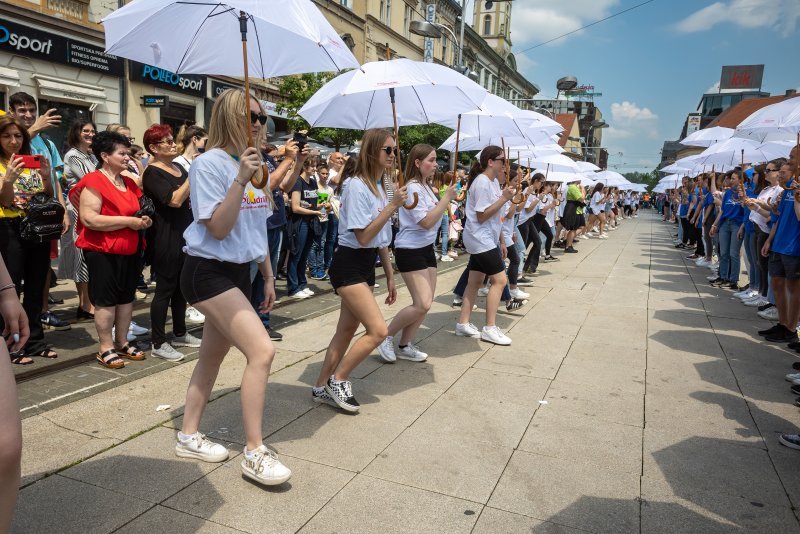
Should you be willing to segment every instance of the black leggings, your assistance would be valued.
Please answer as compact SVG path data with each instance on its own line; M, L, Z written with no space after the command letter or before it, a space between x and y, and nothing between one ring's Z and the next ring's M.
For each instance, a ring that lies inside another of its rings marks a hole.
M167 342L165 328L167 312L171 307L173 326L173 333L177 336L183 336L187 333L185 318L187 304L180 288L180 269L174 277L167 277L155 272L156 287L150 311L152 334L152 343L157 349L162 343Z
M507 269L508 283L511 285L516 285L518 278L520 259L516 245L517 244L511 243L507 245L507 256L510 261L509 265Z
M692 230L696 244L695 254L701 256L705 256L705 249L704 242L702 238L702 229L695 224L692 225Z
M691 214L686 217L680 217L680 222L683 231L682 242L685 245L694 245L694 234L692 230L692 226L689 220Z
M769 287L769 276L768 272L769 256L765 257L760 253L763 247L768 238L769 234L763 231L757 226L755 227L756 235L756 252L760 269L760 284L759 289L761 296L767 298Z
M545 236L545 252L546 256L551 256L551 249L554 237L552 230L547 221L545 216L537 213L533 218L535 228Z
M526 251L531 244L532 246L531 250L527 255L523 270L535 272L537 270L541 251L541 240L537 230L534 225L533 217L518 227L520 231Z

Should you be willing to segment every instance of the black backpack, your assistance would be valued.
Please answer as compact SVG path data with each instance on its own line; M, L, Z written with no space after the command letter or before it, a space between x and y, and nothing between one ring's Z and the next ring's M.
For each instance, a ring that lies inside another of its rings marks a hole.
M27 241L44 242L59 239L62 234L65 210L63 206L55 199L43 193L36 193L30 199L26 208L26 214L21 223L21 237Z

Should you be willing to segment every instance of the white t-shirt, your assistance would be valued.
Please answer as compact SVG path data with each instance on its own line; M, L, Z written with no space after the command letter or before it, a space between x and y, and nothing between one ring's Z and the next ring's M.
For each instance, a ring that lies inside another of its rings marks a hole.
M558 206L559 212L559 217L560 219L564 217L566 206L567 203L565 198L563 197L562 196L560 205Z
M327 193L328 197L328 201L330 202L334 195L334 192L332 187L328 185L324 186L318 186L318 193ZM322 213L319 218L321 222L326 222L328 219L328 209L321 207L321 202L319 202L319 209Z
M516 228L515 223L515 218L516 210L513 210L509 215L509 211L517 207L509 201L499 210L502 215L502 232L504 244L509 248L513 242L513 236Z
M360 230L365 228L388 206L388 201L382 188L378 188L379 197L375 195L364 181L356 176L346 180L342 188L341 201L339 216L339 245L355 249L366 248L378 248L387 247L391 242L392 234L391 225L388 221L374 238L365 246L361 245L355 235L354 230Z
M628 192L627 191L624 195L623 200L623 205L626 206L630 206L631 204L632 198L630 193Z
M549 226L554 227L555 225L555 212L557 208L555 207L549 209L545 214L545 218ZM548 206L554 202L554 196L548 192L542 202L543 205Z
M181 155L173 159L173 163L175 163L179 165L186 170L187 174L190 171L191 163L185 156Z
M417 193L419 200L415 208L411 209L399 208L399 231L395 238L395 248L418 249L435 243L437 235L441 228L441 221L437 221L432 228L426 229L419 224L438 203L438 200L430 188L415 181L407 182L407 192L409 201L413 201L413 194Z
M272 213L270 198L260 189L256 189L248 182L242 197L240 212L230 233L223 240L218 240L211 235L205 224L224 199L238 174L239 164L222 149L213 149L194 159L189 172L191 206L194 220L184 232L186 244L183 251L193 256L241 264L253 261L261 262L265 260L268 248L266 220Z
M594 214L598 214L601 210L605 210L605 206L602 202L603 196L602 192L598 191L592 195L590 206Z
M532 209L531 206L539 199L535 193L530 193L524 206L520 211L519 214L517 225L521 225L526 222L538 212L539 206L538 202Z
M478 222L477 213L485 211L501 197L500 185L498 179L493 180L482 174L475 178L468 192L466 206L466 223L463 234L463 241L468 253L477 254L491 250L498 247L501 228L502 210L498 210L494 215L482 223Z
M769 201L770 204L774 205L776 201L780 196L783 190L779 185L766 187L759 193L758 200L765 202ZM763 232L767 233L771 232L767 224L768 218L763 217L762 215L754 210L751 210L749 216L749 220L756 224Z

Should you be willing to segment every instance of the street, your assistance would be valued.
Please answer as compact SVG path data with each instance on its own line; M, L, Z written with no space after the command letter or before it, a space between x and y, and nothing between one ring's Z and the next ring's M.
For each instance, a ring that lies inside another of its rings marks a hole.
M23 422L22 485L12 532L104 533L109 532L595 532L787 532L800 530L793 508L800 502L799 452L778 444L778 432L795 432L799 415L784 377L797 357L782 346L762 343L755 331L770 324L731 300L729 291L707 286L706 274L672 247L673 226L646 210L605 239L577 242L580 252L540 266L528 304L515 312L498 314L498 324L514 341L506 348L452 335L456 316L450 291L462 269L440 271L435 302L416 339L430 357L426 362L385 364L373 354L352 377L362 407L355 417L311 401L310 391L338 318L335 295L322 296L279 314L297 319L284 324L267 394L265 441L295 473L289 482L267 490L243 479L239 467L244 440L238 390L245 358L232 350L222 368L200 430L231 448L232 458L220 465L176 458L173 447L194 358L177 365L150 359L151 369L133 377L137 364L115 373L89 362L19 384ZM411 299L403 287L394 306L380 305L387 320ZM89 380L79 388L69 380L82 374ZM477 310L472 321L482 325L482 310Z

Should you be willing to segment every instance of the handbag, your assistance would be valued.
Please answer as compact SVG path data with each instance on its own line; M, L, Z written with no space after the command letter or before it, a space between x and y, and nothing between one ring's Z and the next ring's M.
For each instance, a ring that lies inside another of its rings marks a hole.
M153 218L155 214L155 208L152 200L146 194L142 194L139 199L139 203L140 209L132 216L142 218L140 217L147 216Z
M42 243L60 239L64 227L63 225L65 209L57 200L44 193L36 193L30 199L26 207L26 214L20 225L21 236L24 240Z

